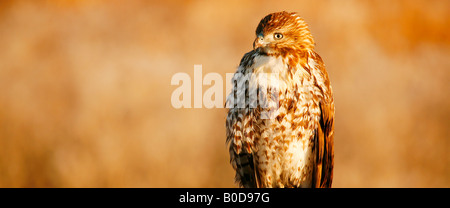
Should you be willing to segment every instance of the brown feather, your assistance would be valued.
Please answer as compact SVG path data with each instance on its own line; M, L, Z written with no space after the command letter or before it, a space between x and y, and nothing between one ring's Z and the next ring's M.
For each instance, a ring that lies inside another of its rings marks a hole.
M322 90L325 92L330 92L326 95L324 95L324 100L320 104L321 116L320 125L318 130L317 143L318 147L316 163L315 171L315 187L327 188L331 187L333 175L334 157L334 110L334 102L331 88L327 73L323 62L319 55L315 54L317 57L316 59L319 65L318 68L324 76L326 81L323 87L327 87L327 90Z

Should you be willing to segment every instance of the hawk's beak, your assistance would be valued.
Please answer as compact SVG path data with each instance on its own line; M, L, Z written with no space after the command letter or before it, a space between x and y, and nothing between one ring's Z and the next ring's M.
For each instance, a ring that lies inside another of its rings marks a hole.
M262 36L258 36L255 40L253 44L253 49L255 50L259 48L264 46L265 44L263 40L263 37Z

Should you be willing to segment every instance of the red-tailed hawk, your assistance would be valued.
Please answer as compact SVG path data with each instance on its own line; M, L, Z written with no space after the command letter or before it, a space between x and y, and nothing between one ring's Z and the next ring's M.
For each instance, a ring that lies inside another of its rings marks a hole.
M244 55L237 70L232 79L233 89L227 98L226 105L229 109L226 122L227 140L229 144L230 160L232 165L236 172L236 180L241 187L331 187L333 174L334 149L333 140L334 118L334 103L331 85L322 59L314 50L314 40L304 20L295 13L279 12L267 15L260 22L256 30L256 38L253 44L254 49Z

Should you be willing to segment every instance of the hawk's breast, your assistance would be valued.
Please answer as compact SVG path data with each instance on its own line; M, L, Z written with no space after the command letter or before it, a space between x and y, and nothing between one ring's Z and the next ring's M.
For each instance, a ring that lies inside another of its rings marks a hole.
M314 95L318 93L319 89L315 86L313 77L308 74L308 70L304 69L300 65L294 66L288 66L289 62L281 57L267 56L260 55L255 57L253 67L251 67L252 74L248 84L249 91L258 90L258 98L261 102L259 104L260 117L257 122L260 137L254 140L254 144L255 160L261 183L265 186L272 187L289 186L302 186L307 187L312 185L312 173L314 162L313 141L315 130L317 127L320 117L319 103L314 99Z

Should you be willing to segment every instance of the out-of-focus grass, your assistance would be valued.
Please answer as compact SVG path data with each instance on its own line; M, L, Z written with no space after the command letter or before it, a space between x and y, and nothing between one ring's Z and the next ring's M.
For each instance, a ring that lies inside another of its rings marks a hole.
M228 162L228 152L225 146L225 109L174 109L170 102L171 92L178 87L169 85L172 75L178 72L185 72L193 76L193 64L203 64L203 73L216 72L222 74L234 72L243 54L251 49L255 28L260 19L269 12L284 10L297 11L306 19L317 42L317 49L327 65L335 94L336 110L334 187L450 187L450 129L450 99L448 95L450 71L450 4L446 1L398 1L394 2L330 1L294 1L290 2L230 1L225 3L201 1L167 3L140 1L122 3L118 1L0 1L0 187L233 187L233 171Z

